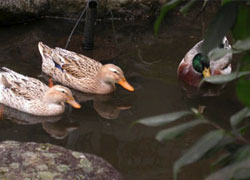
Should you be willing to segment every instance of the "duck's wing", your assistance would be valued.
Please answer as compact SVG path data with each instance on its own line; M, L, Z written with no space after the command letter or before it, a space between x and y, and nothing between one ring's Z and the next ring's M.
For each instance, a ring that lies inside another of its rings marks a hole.
M97 73L103 65L101 63L94 60L83 55L57 47L54 49L49 47L41 42L39 42L38 45L39 50L42 56L43 62L43 64L47 67L54 68L58 68L61 72L79 79L82 78L91 78L95 77Z
M218 60L214 61L210 61L210 68L213 75L226 74L230 74L232 69L231 70L231 65L232 53L229 53L225 55L225 56Z
M232 52L230 51L221 58L217 60L211 60L210 63L210 68L212 72L212 74L227 74L231 73L231 68ZM229 42L226 37L224 37L222 42L219 46L219 48L226 49L230 50L231 48L231 44L230 46Z
M49 88L49 87L40 81L34 78L28 77L21 74L15 72L5 67L2 68L3 71L1 73L1 83L4 87L4 88L9 90L13 95L21 98L22 97L27 100L29 100L42 99L45 93Z
M76 77L77 78L93 78L95 77L102 66L103 65L99 62L95 61L95 60L80 54L60 48L56 47L54 52L53 59L55 62L59 64L63 71L64 71L72 76Z

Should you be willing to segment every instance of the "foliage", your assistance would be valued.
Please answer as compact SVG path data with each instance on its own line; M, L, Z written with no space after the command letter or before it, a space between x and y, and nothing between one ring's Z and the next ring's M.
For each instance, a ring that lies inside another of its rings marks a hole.
M219 59L229 52L235 54L237 53L242 55L241 61L237 62L239 68L229 75L224 75L209 77L202 80L201 83L208 82L214 84L228 83L236 79L236 90L238 98L246 107L245 107L230 118L231 130L225 130L218 125L203 116L201 109L193 109L189 111L184 111L171 113L139 120L136 122L148 126L159 126L173 122L186 116L191 116L195 119L172 127L161 130L157 133L156 138L159 141L167 141L175 138L183 134L194 127L203 124L211 125L215 130L210 131L198 140L186 153L176 160L173 169L174 179L177 179L178 171L184 166L196 162L205 157L215 155L218 151L227 153L218 153L221 155L212 165L212 167L222 168L207 177L206 180L219 179L250 179L250 142L243 136L250 125L242 125L243 120L250 116L250 77L249 79L250 70L250 0L239 1L233 0L221 0L221 6L209 26L204 37L204 43L202 47L202 54L215 60ZM155 23L154 30L157 35L161 23L167 12L181 5L180 12L186 14L196 1L194 0L187 1L177 0L171 0L162 7L160 14ZM224 36L228 35L229 31L233 39L232 50L222 50L217 48ZM228 150L228 146L238 144L233 152ZM204 0L203 8L205 7L209 0Z

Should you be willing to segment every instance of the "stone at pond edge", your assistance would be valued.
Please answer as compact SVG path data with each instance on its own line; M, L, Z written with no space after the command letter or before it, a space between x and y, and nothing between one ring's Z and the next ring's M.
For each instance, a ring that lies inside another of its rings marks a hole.
M0 157L1 161L0 166L0 179L17 180L22 180L27 179L38 180L118 180L122 179L120 174L108 163L101 158L90 154L82 153L71 151L61 147L49 144L29 143L22 143L14 141L5 141L0 143Z
M13 24L22 23L33 21L42 16L54 16L65 17L78 18L80 12L85 8L86 2L85 0L24 0L0 0L0 26L4 26ZM113 0L105 1L99 0L97 5L98 10L97 17L101 18L105 16L111 17L110 13L106 13L112 9L114 14L119 14L119 18L124 16L128 18L132 16L147 16L157 9L159 9L159 2L162 2L162 0Z

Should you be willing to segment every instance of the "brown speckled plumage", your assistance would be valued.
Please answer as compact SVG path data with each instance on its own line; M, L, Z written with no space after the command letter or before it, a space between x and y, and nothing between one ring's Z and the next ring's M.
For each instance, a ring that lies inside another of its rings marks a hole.
M80 54L60 48L53 49L45 45L41 42L39 42L38 47L42 57L42 71L51 76L54 80L59 82L67 86L71 87L80 91L88 93L107 94L113 92L115 89L115 83L119 83L120 80L126 80L122 71L119 67L112 64L104 65L92 59ZM132 85L129 90L133 91Z
M64 103L69 98L73 99L71 92L68 88L58 85L50 88L46 85L40 81L34 78L25 76L21 74L15 72L7 68L3 67L0 73L0 102L8 106L30 114L42 116L48 116L57 115L63 113L65 108ZM66 91L66 95L60 91ZM53 96L50 95L53 94Z

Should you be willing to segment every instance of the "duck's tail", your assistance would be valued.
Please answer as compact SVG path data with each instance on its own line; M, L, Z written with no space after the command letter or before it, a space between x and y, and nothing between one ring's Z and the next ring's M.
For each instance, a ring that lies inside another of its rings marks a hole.
M42 65L44 66L48 66L48 67L52 65L53 66L54 64L53 59L52 55L53 57L53 51L55 50L46 45L41 42L38 43L38 48L40 53L42 57Z
M51 59L52 57L52 49L46 45L41 42L38 43L38 47L40 54L41 54L43 63L47 63L44 61L47 61Z

